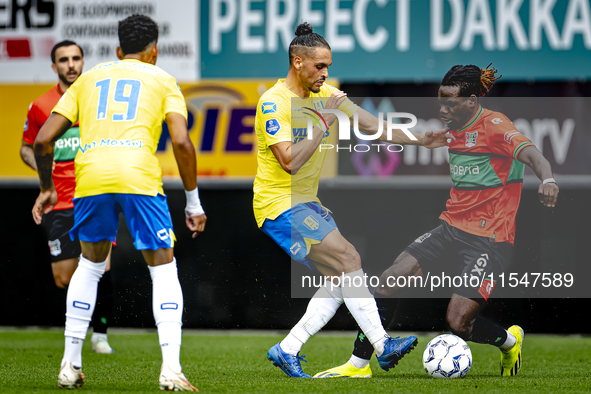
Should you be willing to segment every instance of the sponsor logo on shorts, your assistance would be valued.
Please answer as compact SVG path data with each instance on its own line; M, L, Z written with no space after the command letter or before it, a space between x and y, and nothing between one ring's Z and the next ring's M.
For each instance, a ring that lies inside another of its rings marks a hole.
M414 242L418 243L422 243L425 240L431 236L431 233L425 233L425 234L416 239Z
M280 127L280 126L277 120L275 119L271 119L266 122L266 126L265 127L266 131L269 135L273 136L279 131Z
M478 135L478 131L473 132L475 133L465 133L465 146L468 147L472 147L476 145Z
M299 242L295 242L291 247L290 250L291 254L295 256L301 249L301 244Z
M481 257L479 257L471 271L471 276L482 276L484 273L484 267L486 267L488 263L489 258L488 254L481 254Z
M317 230L319 227L319 223L313 216L309 216L304 219L303 224L311 230Z
M57 240L49 241L48 240L48 244L50 249L50 254L53 256L57 256L61 255L62 251L61 247L61 243L59 239L55 239Z
M168 230L164 229L162 229L157 232L157 234L158 238L163 241L169 239L169 235Z
M482 284L478 291L479 294L483 297L485 301L487 301L491 294L493 290L496 283L496 281L492 281L489 279L485 279Z
M522 134L517 130L514 130L507 132L504 134L504 141L510 144L512 143L512 139L516 136Z
M165 310L169 309L176 310L178 309L178 304L176 303L164 303L162 304L161 305L161 310Z
M272 102L264 102L261 107L262 113L263 114L275 113L276 111L276 103Z
M499 124L503 122L504 121L500 118L495 118L490 121L494 124Z

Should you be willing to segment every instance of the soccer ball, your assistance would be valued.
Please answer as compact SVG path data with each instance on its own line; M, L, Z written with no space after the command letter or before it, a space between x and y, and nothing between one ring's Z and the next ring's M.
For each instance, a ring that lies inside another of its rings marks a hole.
M445 334L432 339L427 345L423 354L423 366L428 375L434 378L460 378L465 376L471 368L472 360L471 350L465 341L455 335Z

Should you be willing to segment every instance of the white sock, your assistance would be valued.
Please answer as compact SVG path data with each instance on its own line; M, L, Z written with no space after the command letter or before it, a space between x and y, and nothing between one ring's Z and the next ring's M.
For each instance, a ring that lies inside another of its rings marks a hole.
M360 328L374 347L377 356L380 356L383 352L384 343L388 335L382 325L376 303L374 298L366 285L363 270L359 270L344 275L344 283L341 284L344 301L351 314L352 314Z
M370 361L371 360L366 360L358 357L354 355L352 355L348 362L353 366L360 369L364 368L369 365Z
M181 372L180 359L181 334L183 306L183 295L177 273L176 258L170 263L153 267L148 265L153 285L153 311L156 325L158 329L159 341L161 348L163 359L163 363L168 364L174 372Z
M101 338L107 341L108 337L106 333L99 333L93 332L93 333L91 337L91 341L94 342L100 338Z
M61 364L62 367L66 361L70 361L75 368L81 368L82 364L82 356L81 356L83 344L83 339L66 336L65 339L65 346L64 355Z
M162 322L157 326L162 355L163 363L168 364L173 371L179 373L182 371L180 363L180 354L182 330L180 324L176 322Z
M506 352L510 350L516 343L516 338L511 332L507 331L507 338L505 342L499 347L501 351Z
M98 284L106 268L107 262L94 263L80 255L78 266L73 275L68 286L65 330L66 342L66 346L63 360L70 361L77 367L81 367L81 353L82 347L95 306L96 301ZM75 342L74 338L80 340Z
M292 355L296 355L306 341L328 323L343 302L341 291L339 287L332 288L330 283L325 287L321 287L315 294L308 304L307 311L297 324L295 325L287 336L280 344L281 349L287 353Z

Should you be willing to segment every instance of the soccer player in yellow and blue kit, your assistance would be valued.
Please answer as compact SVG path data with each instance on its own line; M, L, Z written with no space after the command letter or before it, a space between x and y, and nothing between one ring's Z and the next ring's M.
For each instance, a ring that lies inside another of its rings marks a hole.
M81 371L81 349L95 305L97 285L105 269L106 259L118 228L119 210L123 211L136 248L141 251L148 265L153 284L153 308L163 359L159 380L161 390L197 391L182 374L179 359L180 352L183 298L173 251L175 238L167 202L162 188L161 171L155 153L164 119L168 123L175 157L187 196L186 223L194 237L205 228L206 217L199 201L196 178L196 155L186 127L187 112L183 96L174 78L156 66L158 27L150 17L133 15L120 22L118 28L120 47L116 50L120 61L100 64L81 76L66 92L37 136L34 147L41 185L41 192L34 206L33 215L37 222L55 203L56 195L52 180L53 143L54 139L78 120L80 124L80 149L76 157L76 186L74 202L74 225L70 232L71 239L79 238L82 251L79 263L68 288L64 355L58 377L58 386L65 388L81 387L85 379Z
M285 339L268 350L267 358L291 377L311 377L301 369L299 352L303 344L332 318L341 304L345 304L375 349L381 367L386 370L395 366L402 357L416 345L418 339L414 336L399 339L391 338L383 328L374 299L366 286L356 287L349 284L362 283L364 275L359 255L353 246L339 233L335 221L317 198L318 184L326 152L318 149L320 144L326 144L328 135L336 131L334 114L325 115L314 129L311 139L303 138L302 132L308 126L301 107L312 108L339 109L350 118L357 112L359 129L369 134L375 134L381 127L378 119L348 100L345 93L324 83L328 75L328 68L332 63L331 49L325 39L314 32L309 24L303 22L297 28L289 49L290 68L286 78L279 81L261 97L257 106L255 129L258 141L258 167L254 185L254 213L258 226L295 260L319 271L327 277L344 277L340 286L328 285L320 288L309 303L306 313ZM446 134L444 130L423 135L412 133L412 137L399 130L394 130L391 140L383 135L381 139L391 143L417 144L432 148L446 145ZM382 124L383 130L388 127Z

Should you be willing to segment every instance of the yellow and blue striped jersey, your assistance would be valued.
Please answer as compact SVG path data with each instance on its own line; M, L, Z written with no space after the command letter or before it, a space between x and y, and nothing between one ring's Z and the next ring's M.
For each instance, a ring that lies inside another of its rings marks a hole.
M76 185L75 198L111 193L123 193L149 195L163 194L160 167L155 154L162 130L162 124L167 114L173 112L187 117L185 100L175 79L160 68L134 59L127 59L120 61L102 63L82 75L70 87L52 111L62 115L73 123L79 120L80 128L80 148L75 159L76 173Z

